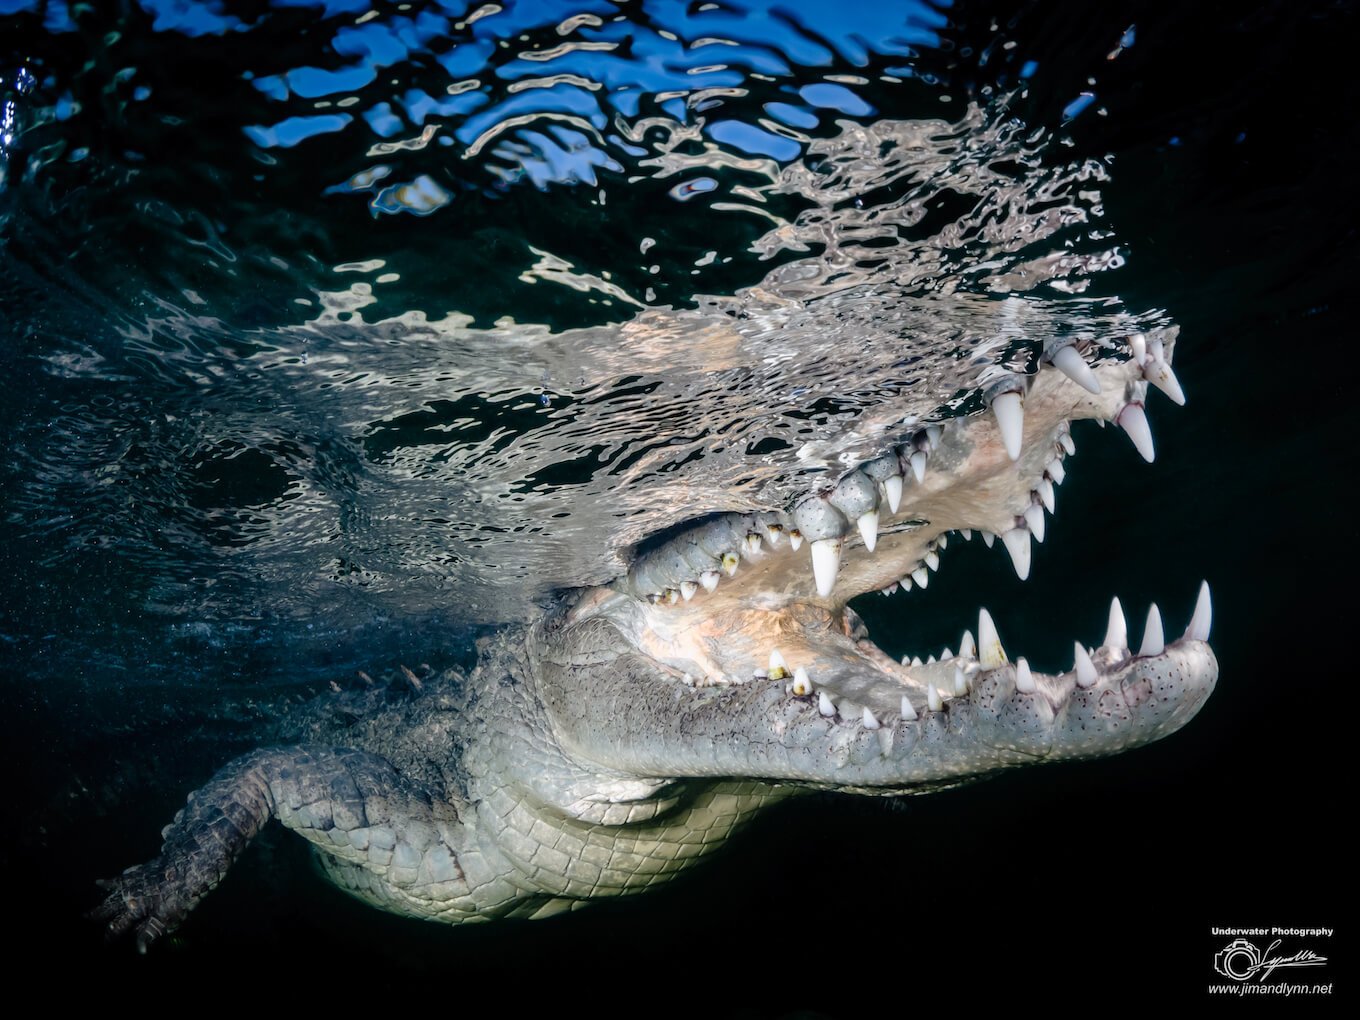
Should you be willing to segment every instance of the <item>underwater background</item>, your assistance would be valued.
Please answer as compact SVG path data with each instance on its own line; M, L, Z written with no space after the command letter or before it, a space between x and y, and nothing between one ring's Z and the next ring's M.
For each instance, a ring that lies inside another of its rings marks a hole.
M1199 1001L1213 976L1214 926L1339 926L1354 854L1340 832L1349 788L1354 446L1345 300L1355 285L1356 30L1353 4L563 2L404 4L0 1L0 713L8 826L0 857L23 950L83 976L65 995L185 992L235 974L279 974L313 1004L349 995L458 1008L492 997L510 1011L596 1007L752 1015L1005 1004ZM305 845L270 829L178 933L143 960L82 917L100 899L93 882L156 854L160 828L219 764L264 740L286 739L290 708L332 687L475 662L474 640L497 622L527 618L563 587L609 580L648 534L703 513L775 504L876 451L904 416L971 410L978 384L959 351L1029 368L1047 341L1176 324L1185 409L1148 397L1157 460L1145 465L1121 432L1083 423L1055 516L1023 584L1000 551L952 542L928 591L857 601L878 644L899 655L938 652L989 606L1010 652L1050 671L1069 668L1072 640L1096 641L1117 593L1137 633L1150 600L1178 634L1203 577L1213 588L1220 685L1195 721L1158 744L1104 761L1030 769L925 798L814 797L771 812L714 861L657 892L546 921L445 928L383 915L349 900L310 870ZM759 360L715 366L708 331L737 315Z

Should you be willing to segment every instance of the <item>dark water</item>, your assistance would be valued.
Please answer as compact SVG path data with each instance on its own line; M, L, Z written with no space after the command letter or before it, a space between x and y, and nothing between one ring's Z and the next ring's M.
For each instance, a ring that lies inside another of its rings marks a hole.
M924 1003L1198 1001L1212 976L1213 925L1339 925L1350 856L1336 822L1348 800L1345 626L1352 537L1344 484L1354 474L1344 302L1354 267L1354 9L1337 3L1174 12L1158 5L518 4L377 10L361 5L50 5L1 2L0 335L9 376L0 399L0 662L13 820L0 860L20 893L14 924L33 953L144 994L240 971L293 973L309 1001L391 992L459 1009L480 988L511 1010L650 1002L712 1012L911 1010ZM702 512L775 503L891 437L903 418L976 393L975 362L1025 367L1049 340L1172 322L1182 327L1176 366L1190 405L1149 402L1159 458L1146 466L1121 435L1086 424L1048 536L1023 586L999 552L952 544L929 591L865 605L879 642L901 653L950 646L985 602L1013 654L1065 669L1073 637L1098 638L1111 593L1133 608L1157 599L1173 631L1186 620L1201 576L1214 586L1220 689L1192 725L1159 745L1104 762L1023 773L898 805L833 797L778 812L710 868L660 894L547 922L444 930L355 907L308 872L300 847L267 838L164 951L139 961L82 920L97 878L155 853L158 828L217 764L258 741L290 704L365 671L468 662L479 629L527 615L557 588L610 578L645 534ZM1057 249L1077 260L1069 275L1011 289L1005 274ZM711 344L713 323L744 323L736 351ZM1001 310L1019 302L1026 329L1008 339Z

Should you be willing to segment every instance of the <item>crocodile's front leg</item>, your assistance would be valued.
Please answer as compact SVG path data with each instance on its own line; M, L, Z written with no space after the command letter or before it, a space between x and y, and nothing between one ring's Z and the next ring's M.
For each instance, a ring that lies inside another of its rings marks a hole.
M190 798L165 831L161 856L100 884L109 895L90 916L107 923L111 937L136 929L137 950L144 952L153 941L179 926L273 816L317 845L331 858L370 872L370 895L379 890L390 899L400 900L413 891L455 901L468 892L451 843L459 822L451 805L434 806L430 797L407 782L382 758L362 751L304 747L258 749L231 762Z

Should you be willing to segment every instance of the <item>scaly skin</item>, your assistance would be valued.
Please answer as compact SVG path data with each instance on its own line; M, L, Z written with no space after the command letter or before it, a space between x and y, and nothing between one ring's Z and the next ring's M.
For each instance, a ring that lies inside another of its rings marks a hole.
M182 922L271 817L313 842L324 872L358 898L398 913L452 923L507 917L539 917L666 881L716 848L762 806L809 788L893 795L935 790L1016 765L1113 754L1172 733L1194 715L1216 683L1206 587L1186 636L1166 644L1155 613L1139 653L1129 652L1118 607L1101 648L1078 647L1072 672L1047 677L1008 660L984 614L975 653L928 665L898 664L871 644L847 601L923 567L944 534L954 529L1025 530L1037 487L1056 474L1068 420L1077 417L1117 418L1147 393L1136 347L1134 360L1095 365L1102 392L1094 396L1050 368L1028 381L1022 449L1011 459L995 422L986 413L952 424L928 444L933 467L919 482L910 477L895 513L878 489L923 441L848 476L795 514L731 515L700 524L647 554L615 586L576 591L538 623L504 630L486 645L473 676L427 682L422 696L382 715L350 750L308 746L257 750L225 766L167 826L162 856L103 884L109 895L95 913L115 936L134 929L141 951ZM804 552L751 540L789 538L797 525L840 543L839 571L812 585ZM881 530L873 549L855 531L858 517L877 512Z

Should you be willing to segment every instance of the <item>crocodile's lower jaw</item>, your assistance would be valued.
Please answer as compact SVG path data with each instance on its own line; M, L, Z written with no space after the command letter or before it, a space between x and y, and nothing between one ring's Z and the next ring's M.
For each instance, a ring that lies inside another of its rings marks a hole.
M1022 580L1028 575L1030 540L1040 540L1072 446L1070 422L1082 417L1121 423L1148 460L1153 452L1142 409L1149 379L1183 401L1161 342L1134 338L1126 361L1107 359L1091 367L1063 358L1024 381L1023 395L1002 388L988 410L920 432L903 446L847 474L832 490L809 497L787 513L726 514L700 523L639 556L625 583L584 597L574 612L579 620L602 615L676 685L691 688L767 685L793 706L803 705L820 740L827 722L863 729L887 758L967 703L973 710L969 723L995 766L1009 752L1018 760L1110 753L1167 734L1193 716L1216 682L1217 665L1207 643L1210 611L1207 585L1202 587L1193 620L1181 639L1168 644L1154 605L1138 652L1129 651L1123 611L1115 599L1106 636L1098 647L1074 642L1073 669L1050 677L1031 670L1023 657L1010 662L986 610L955 650L925 661L909 657L899 663L872 643L848 600L867 591L926 587L947 542L979 537L1004 547ZM802 725L779 711L769 721L776 729Z

